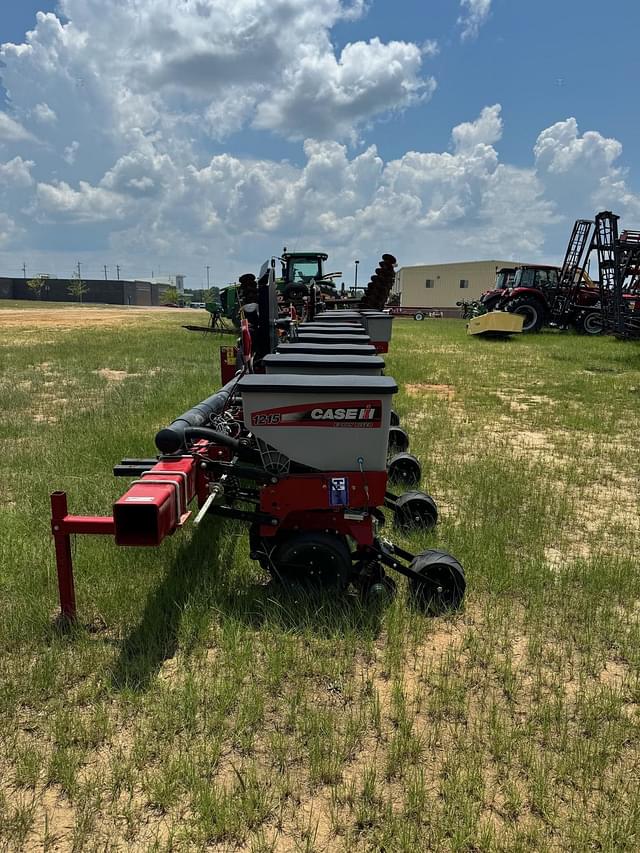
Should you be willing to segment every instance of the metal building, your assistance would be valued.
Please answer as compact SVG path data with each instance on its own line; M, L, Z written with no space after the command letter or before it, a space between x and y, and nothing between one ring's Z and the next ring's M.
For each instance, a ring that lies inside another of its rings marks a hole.
M503 268L514 268L520 265L520 261L496 260L486 260L428 265L403 266L397 271L394 292L400 294L400 308L406 310L402 313L410 313L410 309L422 309L429 311L441 312L445 316L459 316L459 311L455 303L461 300L469 301L478 299L483 292L493 288L497 271Z

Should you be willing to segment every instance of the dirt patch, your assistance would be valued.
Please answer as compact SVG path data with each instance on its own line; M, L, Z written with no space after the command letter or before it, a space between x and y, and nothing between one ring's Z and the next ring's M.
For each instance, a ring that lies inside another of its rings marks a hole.
M123 370L114 370L106 368L102 368L93 372L109 381L116 382L122 381L127 378L139 377L143 374L140 373L129 373Z
M426 393L435 395L444 399L451 400L455 397L455 390L453 386L444 384L408 384L404 386L407 394L412 397L419 397Z

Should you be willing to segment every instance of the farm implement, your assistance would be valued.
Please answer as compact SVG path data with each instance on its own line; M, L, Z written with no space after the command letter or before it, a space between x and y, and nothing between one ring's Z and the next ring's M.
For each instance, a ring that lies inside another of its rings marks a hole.
M608 333L623 339L640 338L640 231L626 230L619 232L618 217L609 211L597 213L594 220L576 219L567 247L562 267L531 265L518 267L509 281L504 281L499 271L495 289L484 293L478 302L459 304L470 321L469 332L475 334L510 328L509 314L522 316L522 332L539 332L544 325L563 330L574 328L579 334L592 335ZM597 258L599 280L594 282L588 274L589 259L594 253Z
M124 459L114 467L114 475L132 480L107 517L70 515L64 491L51 494L52 522L62 616L73 621L77 615L70 536L78 534L110 536L117 547L155 547L189 523L198 526L207 515L247 523L251 556L278 585L302 589L325 588L341 595L349 590L365 600L394 593L396 587L389 570L406 576L413 600L432 614L459 607L465 593L465 576L459 561L445 551L430 549L414 555L381 535L387 519L399 531L431 530L438 520L435 500L416 489L421 479L420 462L408 452L409 439L391 405L398 388L394 378L382 374L391 335L391 316L376 309L393 274L393 256L384 256L366 307L360 311L323 311L313 282L303 323L279 315L274 261L260 277L242 276L239 287L241 332L237 347L223 347L223 386L156 434L156 457ZM397 495L389 489L409 489Z

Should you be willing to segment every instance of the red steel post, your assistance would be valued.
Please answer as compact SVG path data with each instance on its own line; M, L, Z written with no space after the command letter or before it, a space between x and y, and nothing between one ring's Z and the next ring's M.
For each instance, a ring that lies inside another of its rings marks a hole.
M75 621L77 615L70 536L64 526L64 521L68 514L67 497L65 492L56 491L51 494L52 524L52 530L54 538L61 615L69 621Z

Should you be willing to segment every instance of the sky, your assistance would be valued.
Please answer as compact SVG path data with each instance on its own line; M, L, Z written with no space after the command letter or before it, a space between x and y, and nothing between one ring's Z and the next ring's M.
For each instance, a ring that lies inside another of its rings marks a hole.
M123 277L184 273L187 287L201 287L208 265L213 284L228 283L283 249L327 251L330 267L352 282L355 258L368 276L383 252L393 253L401 265L480 259L561 262L574 218L589 218L604 208L617 212L626 226L640 228L640 116L628 97L637 80L636 34L640 31L640 2L621 0L607 8L591 0L233 0L0 0L0 276L45 273L68 277L80 260L84 278L114 276L117 263Z

